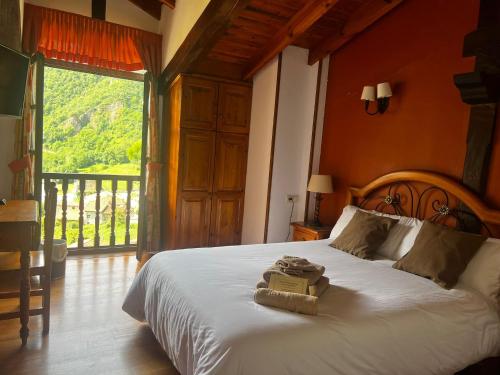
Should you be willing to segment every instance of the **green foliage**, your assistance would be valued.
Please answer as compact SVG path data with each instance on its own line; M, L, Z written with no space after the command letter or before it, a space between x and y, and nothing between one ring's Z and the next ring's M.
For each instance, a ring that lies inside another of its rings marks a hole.
M139 174L143 107L143 84L139 82L47 67L45 71L44 102L44 131L43 168L44 172L74 173L95 169L95 173L105 173L100 170L132 162L137 166L132 174Z
M141 160L141 153L142 143L139 139L131 145L127 151L127 155L130 162L136 162Z
M78 240L79 227L77 221L68 221L66 231L66 241L68 247L76 247ZM100 225L100 246L105 246L110 245L111 224L108 221ZM86 242L86 247L94 247L95 226L92 224L85 224L83 227L83 235ZM125 222L117 222L115 228L115 244L125 244ZM137 243L137 224L131 223L130 226L130 241L132 244ZM54 235L55 238L62 238L62 227L61 220L57 220Z

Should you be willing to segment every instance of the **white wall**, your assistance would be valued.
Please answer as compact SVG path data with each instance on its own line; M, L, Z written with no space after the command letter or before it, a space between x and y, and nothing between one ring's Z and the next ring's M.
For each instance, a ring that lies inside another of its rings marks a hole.
M292 205L287 200L287 194L298 195L298 200L295 204L292 221L303 220L304 216L306 190L308 175L312 129L312 123L314 112L318 64L311 66L307 65L308 50L292 46L284 50L283 54L280 89L275 144L270 206L267 242L282 242L286 240L289 229L289 221Z
M26 0L25 3L28 3L49 8L57 9L63 11L75 13L87 16L91 16L91 0Z
M253 81L253 88L251 120L249 139L248 159L246 181L242 237L242 244L263 243L265 226L269 170L275 102L278 67L278 59L276 58L255 75Z
M106 19L107 21L133 27L156 33L159 32L159 20L151 16L127 0L107 0L106 9ZM91 0L28 0L25 2L32 4L79 14L91 17Z
M155 18L136 6L131 2L127 0L107 0L106 5L106 21L129 26L152 32L157 33L159 32L160 21ZM164 9L166 6L162 6Z
M163 36L163 56L162 67L165 67L175 54L178 49L201 14L210 1L211 0L176 0L175 10L165 6L162 7L162 15L160 23L160 32Z

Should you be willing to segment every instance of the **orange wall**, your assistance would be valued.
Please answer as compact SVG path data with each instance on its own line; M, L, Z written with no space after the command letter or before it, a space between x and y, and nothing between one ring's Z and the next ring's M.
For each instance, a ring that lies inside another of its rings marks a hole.
M320 173L333 175L335 192L323 202L321 219L332 224L345 204L347 186L362 186L375 178L388 172L405 169L421 169L439 172L458 178L462 175L465 154L469 112L469 107L461 101L459 92L453 82L453 74L472 71L474 67L474 58L462 58L463 36L476 28L479 9L479 0L408 0L331 57L320 168ZM370 116L365 113L360 98L363 85L374 85L386 81L390 82L394 93L388 112L382 115ZM500 146L494 150L489 191L490 200L500 208ZM500 126L497 126L496 144L500 145Z

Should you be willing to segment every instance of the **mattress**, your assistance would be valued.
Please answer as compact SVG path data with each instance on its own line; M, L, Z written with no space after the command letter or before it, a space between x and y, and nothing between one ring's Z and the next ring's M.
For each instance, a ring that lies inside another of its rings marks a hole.
M161 253L149 260L136 277L124 301L123 309L134 318L148 323L157 339L181 374L281 375L288 374L451 374L471 364L500 353L500 320L497 307L490 304L479 294L463 289L445 290L429 280L391 268L392 261L366 261L330 247L327 240L317 241L180 250ZM320 299L318 316L308 316L259 305L253 301L255 285L266 268L283 255L301 256L325 266L331 286Z

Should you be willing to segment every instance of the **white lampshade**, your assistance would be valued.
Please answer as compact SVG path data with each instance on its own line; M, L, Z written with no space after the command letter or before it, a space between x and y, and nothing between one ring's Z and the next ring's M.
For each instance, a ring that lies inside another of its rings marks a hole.
M377 86L377 98L387 98L392 96L392 91L389 83L387 82L383 82L385 83L379 83Z
M309 192L324 193L332 193L333 191L332 183L330 175L311 175L311 176L307 189Z
M364 86L363 89L361 99L362 100L374 101L375 99L375 87L373 86Z

